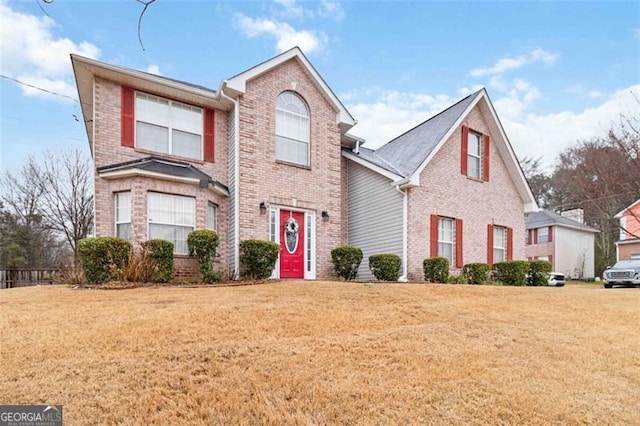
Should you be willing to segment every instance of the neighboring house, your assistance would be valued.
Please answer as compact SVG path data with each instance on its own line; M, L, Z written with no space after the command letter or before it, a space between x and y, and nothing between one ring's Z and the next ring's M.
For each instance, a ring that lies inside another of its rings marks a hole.
M399 255L403 260L403 279L418 280L423 278L423 259L438 256L448 258L451 270L457 273L465 263L480 262L487 263L524 258L524 215L538 209L512 148L486 91L482 89L464 99L374 151L357 146L352 150L343 149L343 155L347 160L347 193L348 243L363 249L364 259L359 270L359 278L371 278L368 262L370 254L389 252Z
M246 239L271 240L282 244L279 262L273 276L311 279L332 275L330 250L346 243L343 215L344 193L342 147L350 148L356 143L346 133L356 122L298 48L294 48L222 82L216 90L72 55L72 61L95 168L95 231L97 236L121 236L137 243L152 238L163 238L175 243L176 276L195 274L197 266L187 255L186 237L193 229L214 228L220 237L218 267L235 278L239 270L239 243Z
M613 216L619 220L620 234L619 240L616 243L617 260L640 259L640 199Z
M490 262L523 257L524 214L538 209L512 149L485 90L477 92L375 151L362 148L363 140L346 133L357 123L299 49L294 48L221 82L217 90L72 55L74 71L95 168L95 232L97 236L120 236L136 243L152 238L167 239L175 244L176 277L198 274L196 262L187 256L186 236L194 229L215 229L220 237L218 267L233 277L238 277L240 240L251 239L273 240L282 246L273 277L314 279L332 276L331 249L348 243L362 247L365 255L360 277L369 278L368 255L393 251L403 258L402 278L421 279L423 258L439 255L450 258L453 270L468 262Z
M527 232L525 254L529 260L546 260L551 263L553 271L562 273L571 278L578 279L590 279L594 278L595 257L594 253L595 245L594 238L598 230L584 224L582 210L576 209L558 214L547 210L543 210L528 216L526 220L526 228Z

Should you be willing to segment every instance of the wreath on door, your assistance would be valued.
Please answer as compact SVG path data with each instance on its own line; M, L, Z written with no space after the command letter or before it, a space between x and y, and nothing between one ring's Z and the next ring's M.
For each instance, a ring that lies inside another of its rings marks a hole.
M297 221L292 217L290 217L285 223L285 229L286 235L293 235L297 234L299 229L299 225Z

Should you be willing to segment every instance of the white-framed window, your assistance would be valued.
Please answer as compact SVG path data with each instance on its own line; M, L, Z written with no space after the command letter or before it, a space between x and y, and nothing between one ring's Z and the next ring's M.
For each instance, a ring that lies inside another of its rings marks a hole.
M438 220L438 256L448 259L450 267L454 265L454 257L455 249L454 251L455 239L455 219L439 217Z
M547 227L541 227L543 228L538 228L537 233L537 243L539 244L543 244L549 242L549 228Z
M119 192L115 194L115 236L123 239L130 240L131 224L131 194L130 190L125 192Z
M287 90L279 95L276 102L276 158L279 160L308 166L310 162L310 122L309 111L304 101L296 94Z
M482 139L482 135L471 131L468 132L467 147L467 176L477 179L481 179L482 175L482 152L483 146Z
M218 206L213 203L209 202L207 208L207 229L212 230L217 232L217 207Z
M149 239L162 239L170 241L174 244L174 254L188 254L187 238L189 233L195 230L195 198L191 197L152 192L149 192L147 198L148 236Z
M141 92L136 92L135 101L135 113L136 137L135 146L139 148L199 160L203 160L203 112L200 108L169 100Z
M493 226L493 262L501 262L507 260L507 254L506 256L507 246L507 228L499 226Z

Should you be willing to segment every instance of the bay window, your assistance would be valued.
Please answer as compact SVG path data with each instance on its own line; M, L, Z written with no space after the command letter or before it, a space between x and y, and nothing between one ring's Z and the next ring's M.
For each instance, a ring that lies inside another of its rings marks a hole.
M130 240L131 220L131 191L121 192L115 194L115 236L119 238Z

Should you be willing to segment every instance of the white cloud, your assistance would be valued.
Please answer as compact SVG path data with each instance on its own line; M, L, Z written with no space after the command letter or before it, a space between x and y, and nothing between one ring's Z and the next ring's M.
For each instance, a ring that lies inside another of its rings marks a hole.
M146 72L157 75L161 76L162 74L160 71L159 66L155 64L152 64L147 67Z
M275 3L279 5L283 8L282 12L280 14L289 18L296 19L300 20L306 17L313 17L313 12L309 10L304 8L295 0L275 0Z
M478 68L471 70L470 75L473 77L480 77L497 75L505 73L505 72L520 68L525 65L538 62L549 64L555 62L558 54L553 54L541 49L535 49L525 55L523 55L513 58L503 58L490 67L486 68Z
M320 0L320 5L318 13L324 17L330 17L337 21L341 21L345 18L345 13L340 2L336 1L326 0Z
M4 74L21 81L51 91L72 97L77 97L75 86L72 79L72 70L69 54L73 53L92 58L97 58L100 54L100 50L97 46L84 41L77 43L67 38L58 38L53 34L56 24L52 19L46 16L39 17L14 11L4 2L0 2L0 13L2 48L0 52L0 65ZM35 96L55 98L45 92L27 87L21 86L23 93L29 96ZM63 100L60 96L54 99Z
M309 53L317 51L322 51L326 46L328 38L325 33L307 30L295 30L292 26L285 22L281 22L266 18L252 18L242 14L237 14L235 24L243 33L246 37L251 38L267 35L275 38L277 50L282 52L296 46L300 47L305 53Z

